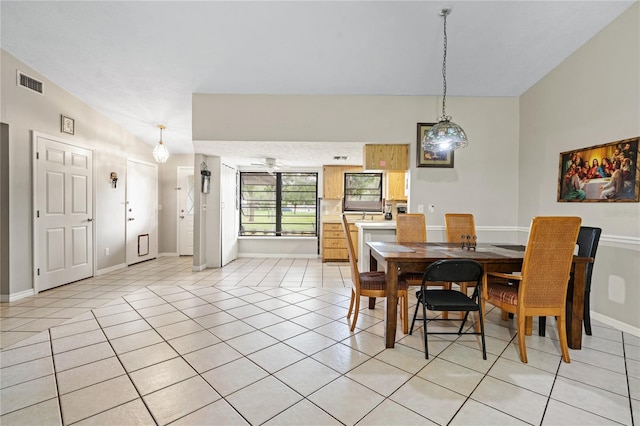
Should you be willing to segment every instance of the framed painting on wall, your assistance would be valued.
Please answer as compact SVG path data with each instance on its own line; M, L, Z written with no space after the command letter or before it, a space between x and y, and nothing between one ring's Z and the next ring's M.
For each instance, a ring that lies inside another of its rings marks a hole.
M557 202L638 202L640 190L640 170L637 162L640 137L635 137L614 142L560 153L557 196Z
M437 123L417 123L417 148L416 153L417 163L417 167L449 168L454 168L454 150L440 152L432 151L425 151L422 146L422 141L427 130Z
M61 132L66 133L73 135L74 133L74 119L71 118L64 115L61 115Z

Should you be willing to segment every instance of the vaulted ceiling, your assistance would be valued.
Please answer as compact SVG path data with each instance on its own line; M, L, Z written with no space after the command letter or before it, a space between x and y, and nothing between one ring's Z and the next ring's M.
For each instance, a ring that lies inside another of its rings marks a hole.
M197 1L1 1L1 47L152 146L158 141L157 124L165 124L164 141L171 153L192 153L191 122L191 97L192 93L250 94L441 95L442 19L437 12L447 4L454 9L447 22L449 50L447 60L448 95L457 96L519 96L634 3L633 0L579 1ZM240 143L216 143L205 154L244 158L249 148ZM274 143L271 155L286 163L291 147ZM256 161L247 157L245 164Z

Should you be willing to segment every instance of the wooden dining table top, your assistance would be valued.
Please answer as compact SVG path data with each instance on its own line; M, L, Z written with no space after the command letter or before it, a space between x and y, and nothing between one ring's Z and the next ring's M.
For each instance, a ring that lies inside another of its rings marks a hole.
M394 347L397 318L397 291L398 269L410 272L423 272L428 264L444 259L472 259L482 264L485 272L517 272L521 269L526 247L521 245L502 243L478 243L474 249L463 248L461 243L429 242L423 243L367 242L370 249L370 262L371 270L377 270L378 263L382 264L387 272L387 299L385 317L385 334L386 348ZM593 261L593 258L574 256L572 267L572 279L569 284L567 296L567 334L570 348L580 349L582 337L582 323L584 308L584 289L586 277L586 264Z
M526 246L520 245L497 243L479 243L473 248L463 248L460 243L433 242L421 243L372 242L367 242L368 246L373 250L384 255L385 259L396 259L401 261L418 259L424 262L434 261L444 259L464 258L476 260L480 262L489 262L493 261L504 262L511 259L516 263L523 259Z

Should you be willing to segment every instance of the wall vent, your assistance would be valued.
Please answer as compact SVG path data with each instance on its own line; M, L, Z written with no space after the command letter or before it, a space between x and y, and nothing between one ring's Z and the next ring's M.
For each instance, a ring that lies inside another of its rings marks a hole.
M17 73L17 84L20 86L38 93L43 95L43 83L29 76L18 70Z

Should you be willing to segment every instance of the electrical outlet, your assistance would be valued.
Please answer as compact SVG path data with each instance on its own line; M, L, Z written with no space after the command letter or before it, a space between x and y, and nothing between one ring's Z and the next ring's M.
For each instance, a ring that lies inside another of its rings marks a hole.
M418 208L418 213L423 213L424 211L424 205L420 204L416 207Z
M109 248L105 248L105 256L109 256L110 254L110 250Z
M430 204L428 207L428 211L432 213L435 211L435 206L434 204Z

